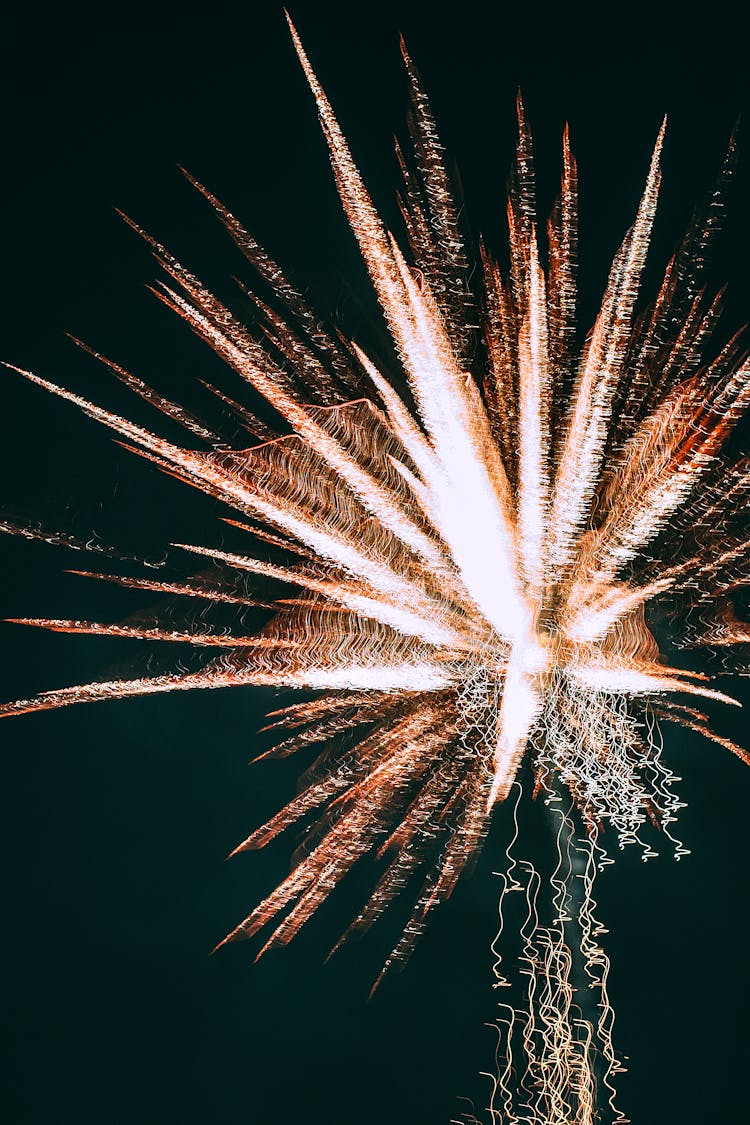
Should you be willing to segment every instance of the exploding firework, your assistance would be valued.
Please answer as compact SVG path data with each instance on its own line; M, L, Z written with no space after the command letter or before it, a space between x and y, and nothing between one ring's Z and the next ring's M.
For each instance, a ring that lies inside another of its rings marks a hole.
M594 1114L594 1053L605 1058L606 1079L619 1068L611 1047L606 971L588 896L602 828L649 854L648 823L668 831L680 806L654 730L661 719L695 730L747 761L747 752L712 729L699 701L736 702L701 673L663 658L645 618L669 620L669 646L731 651L750 640L732 599L745 580L749 541L736 515L750 487L750 464L726 456L726 439L750 400L750 369L736 337L707 359L721 304L701 287L700 272L719 217L717 199L693 223L650 306L637 304L660 185L661 127L633 226L615 257L596 322L581 347L576 328L577 169L565 131L561 192L543 238L537 227L530 137L520 99L518 154L508 201L509 270L481 246L479 271L473 268L430 109L415 68L403 50L411 87L411 153L397 152L405 186L400 199L411 260L381 224L325 95L292 28L295 45L316 101L339 192L388 325L397 361L377 361L316 317L276 263L217 199L196 183L275 299L256 302L260 331L254 335L171 254L147 238L169 279L157 293L268 405L254 413L219 388L210 388L253 437L251 448L228 449L206 424L100 355L120 380L191 434L184 448L26 370L27 378L77 405L157 466L223 502L242 518L228 520L264 545L244 555L203 545L175 544L210 568L180 580L79 573L167 595L269 611L252 636L191 624L24 619L25 623L63 631L174 641L225 650L195 671L85 684L5 705L5 715L149 693L250 684L308 690L272 715L270 727L287 733L265 757L321 746L296 798L238 845L236 852L262 847L298 821L308 824L304 851L290 875L224 939L249 938L271 925L264 950L289 942L361 856L374 850L388 862L371 896L347 932L362 931L422 872L413 913L387 964L406 958L434 906L448 896L486 834L494 806L509 797L525 759L540 790L559 802L564 791L586 831L585 900L570 911L572 873L553 876L552 919L541 927L534 875L508 885L526 891L529 920L522 930L531 993L522 1038L531 1091L526 1110L511 1110L510 1057L495 1086L508 1120L591 1122ZM567 924L573 919L586 968L603 997L597 1027L573 1011Z

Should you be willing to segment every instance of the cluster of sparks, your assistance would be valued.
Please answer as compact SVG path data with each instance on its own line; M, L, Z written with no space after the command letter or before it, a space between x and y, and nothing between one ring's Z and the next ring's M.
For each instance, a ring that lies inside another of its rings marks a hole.
M735 337L706 359L721 304L701 287L700 271L719 216L717 198L695 219L650 305L638 301L660 186L661 127L635 219L613 261L599 314L583 345L576 336L577 168L564 133L561 191L543 239L537 227L530 137L520 100L518 154L508 202L509 268L504 270L483 245L474 271L430 109L410 57L403 51L411 88L411 155L397 151L405 187L400 198L410 262L375 210L325 95L293 30L296 49L314 94L341 199L392 337L396 361L375 362L359 347L323 325L269 255L207 190L196 183L275 299L255 299L261 331L252 332L163 247L148 239L168 278L157 293L267 405L256 414L219 388L209 388L254 438L251 448L228 449L209 425L100 355L120 380L191 434L186 448L26 371L22 373L115 431L130 449L235 510L233 523L264 546L250 554L180 543L209 569L182 580L84 573L132 588L265 612L267 618L249 636L192 624L26 620L51 629L188 643L224 649L196 671L86 684L5 705L4 715L156 692L248 685L309 689L271 717L286 734L268 756L321 747L297 796L235 850L261 848L290 826L316 816L292 873L225 939L251 937L273 922L264 949L288 943L362 855L388 857L379 882L349 929L362 931L422 872L412 916L388 963L406 957L434 905L445 899L482 843L495 805L506 800L526 759L541 790L564 785L591 838L607 825L629 844L652 822L666 830L679 806L652 730L660 718L694 729L747 760L746 752L711 729L700 700L736 702L694 670L672 666L660 654L645 613L670 621L671 646L730 650L750 640L732 602L743 583L750 542L735 516L750 487L750 462L735 463L723 452L728 435L750 400L750 368ZM554 1034L571 1025L564 938L553 928L536 966L561 996ZM561 1120L594 1120L585 1038L558 1045L576 1079L579 1109ZM559 1120L549 1108L511 1120Z

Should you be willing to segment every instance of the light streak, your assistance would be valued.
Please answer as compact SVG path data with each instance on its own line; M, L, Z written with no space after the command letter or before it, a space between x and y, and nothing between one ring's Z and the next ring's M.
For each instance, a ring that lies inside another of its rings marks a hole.
M195 622L22 620L45 628L227 648L196 671L62 688L3 705L4 715L157 692L250 685L313 690L323 694L278 710L271 728L297 730L261 757L324 746L298 797L238 845L236 852L261 847L294 823L307 823L313 845L287 878L224 939L247 937L273 925L264 949L289 942L358 859L371 850L386 858L385 871L350 929L364 929L422 873L411 919L385 967L408 956L435 905L446 898L486 835L494 805L507 799L526 760L539 790L566 789L589 835L578 945L602 998L598 1023L575 1017L565 923L566 877L556 883L557 914L551 924L536 924L540 875L512 862L505 887L527 892L528 916L523 932L530 992L524 1018L510 1011L506 1039L521 1031L530 1084L519 1111L507 1064L498 1071L494 1097L508 1121L591 1123L594 1113L593 1052L606 1059L606 1086L617 1069L606 990L607 962L597 943L591 896L597 834L604 828L654 854L644 835L652 823L667 831L679 807L654 723L661 718L698 732L747 761L750 757L679 696L735 704L703 675L666 665L648 623L668 605L671 645L729 652L750 642L750 627L737 618L732 595L746 583L750 540L737 513L750 488L747 458L731 465L724 443L750 400L750 367L733 339L711 360L706 352L721 306L698 285L715 214L700 222L668 265L655 303L640 307L640 287L657 205L664 126L660 129L634 222L615 257L596 322L583 347L576 346L577 168L565 128L560 195L543 239L537 231L531 141L520 100L518 155L508 206L510 269L507 278L486 246L481 249L482 292L477 293L435 125L414 64L403 49L411 87L415 162L399 148L408 256L380 221L329 102L292 27L293 41L313 93L342 202L392 338L398 364L382 370L361 347L323 325L272 258L209 191L194 180L244 256L276 294L274 307L257 298L258 331L250 330L163 247L143 233L170 282L155 292L270 406L277 428L218 387L207 387L259 442L246 449L228 449L214 428L94 351L122 383L191 435L191 447L177 444L31 372L14 369L112 430L126 447L241 515L226 521L260 542L272 559L195 543L178 549L202 557L212 569L178 580L76 571L130 588L242 608L242 632ZM129 561L113 549L6 521L0 529ZM248 633L244 611L267 608L272 616Z

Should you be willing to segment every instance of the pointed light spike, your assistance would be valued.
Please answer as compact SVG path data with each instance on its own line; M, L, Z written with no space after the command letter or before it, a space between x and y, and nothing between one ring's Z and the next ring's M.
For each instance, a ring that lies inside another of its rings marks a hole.
M536 236L532 233L530 246L528 300L519 347L519 378L520 390L519 413L520 446L519 455L519 516L520 552L529 596L534 602L539 603L544 575L544 543L547 520L547 513L550 388L546 303L544 276L539 263Z
M240 514L228 522L284 554L287 566L201 546L184 548L217 564L185 582L96 576L134 588L274 611L256 635L232 635L200 621L179 629L137 618L113 625L66 619L22 619L48 629L228 647L200 672L77 685L0 706L0 716L167 691L247 685L303 691L303 701L278 708L269 728L291 731L260 757L281 757L316 746L294 799L232 852L261 847L300 818L315 814L289 875L220 945L273 928L260 953L291 941L362 855L388 852L391 862L351 929L369 926L424 861L429 870L410 921L386 967L405 961L435 904L448 897L483 840L494 804L510 796L524 756L534 755L537 790L565 786L591 834L610 824L625 844L650 822L666 830L676 810L651 718L671 716L750 762L750 755L709 729L706 715L671 698L685 695L738 705L703 674L663 664L644 612L663 595L701 620L673 638L683 647L709 642L724 652L749 640L730 598L747 577L748 540L731 529L728 510L747 500L747 465L728 470L719 449L750 400L750 368L734 337L711 363L703 354L721 303L698 290L684 259L705 246L713 219L693 231L669 267L653 310L634 313L657 204L662 126L635 221L615 257L599 315L575 369L577 170L565 127L561 194L550 221L548 275L537 240L531 136L519 94L517 161L509 199L510 278L482 246L484 354L474 348L465 248L434 119L408 53L416 163L399 149L405 188L401 203L414 260L411 264L380 221L331 108L290 21L293 41L316 102L339 191L403 369L389 378L338 331L324 329L278 266L210 192L192 180L275 295L266 301L249 295L262 321L254 334L179 261L135 224L169 278L157 294L278 416L280 436L237 401L209 387L262 444L210 454L185 449L29 372L20 372L113 430L126 447ZM128 386L199 438L201 423L115 363L103 360ZM300 594L259 603L245 596L240 572L297 587ZM342 403L339 391L365 374L384 408L360 397ZM605 1064L614 1067L606 1006L598 1029ZM537 893L530 884L525 939L533 937ZM578 374L564 426L567 385ZM0 527L31 535L7 520ZM396 392L402 374L410 393Z
M659 164L666 127L666 117L660 129L650 163L645 190L640 202L634 226L627 236L613 264L604 300L578 381L574 403L556 480L551 516L552 530L552 563L558 577L571 560L579 531L588 514L587 508L596 485L612 402L620 371L651 234L660 181Z

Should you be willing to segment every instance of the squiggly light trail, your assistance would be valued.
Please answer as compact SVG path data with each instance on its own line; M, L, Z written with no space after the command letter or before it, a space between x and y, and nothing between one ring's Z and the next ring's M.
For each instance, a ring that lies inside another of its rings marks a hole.
M546 879L528 859L516 860L514 853L518 838L518 809L522 787L518 784L514 814L515 834L507 850L508 868L501 875L500 928L493 944L495 987L501 989L511 985L506 964L506 914L511 897L519 892L524 900L519 927L521 947L518 959L521 977L526 981L524 999L499 1005L499 1015L492 1026L497 1034L495 1074L485 1074L492 1084L487 1114L494 1125L593 1125L606 1112L614 1125L628 1125L616 1104L614 1078L625 1069L615 1051L612 1039L614 1016L608 993L609 960L598 939L606 932L594 914L593 884L596 871L606 857L592 836L579 843L571 814L565 811L560 794L553 791L546 799L556 823L556 863ZM453 1125L481 1125L476 1115L465 1115Z
M507 277L487 247L481 247L481 294L471 290L472 267L427 100L410 57L412 156L398 150L404 182L401 204L412 264L376 212L325 95L292 28L295 45L315 98L338 189L390 332L397 361L378 362L321 323L270 256L205 188L196 184L275 299L256 302L260 332L251 332L160 244L147 239L169 280L156 293L219 355L248 390L252 408L237 402L238 389L208 387L256 442L249 448L222 448L216 429L107 359L116 377L191 436L186 448L27 371L22 373L113 430L133 451L232 508L262 547L241 553L195 544L174 549L203 559L207 569L189 579L96 575L120 584L219 605L273 606L272 615L251 637L202 623L25 621L57 630L135 636L230 649L195 671L62 688L4 706L4 715L145 693L254 684L323 692L277 711L273 726L295 730L271 752L283 756L323 743L299 796L235 849L260 848L302 817L320 816L292 873L227 938L251 937L273 922L264 950L289 942L358 859L375 848L389 863L351 929L364 929L422 872L413 915L387 964L406 957L436 903L446 898L486 834L493 806L506 800L526 758L541 789L565 785L591 834L608 824L624 844L639 840L649 821L668 829L679 805L650 729L655 717L693 729L748 761L748 753L717 732L684 697L735 704L703 674L665 662L645 618L668 610L670 646L715 646L724 651L748 642L748 626L736 618L732 595L746 580L749 541L739 511L750 485L748 460L733 465L721 449L750 399L750 367L734 337L711 359L705 357L721 304L701 287L700 272L719 217L716 194L669 263L654 303L637 304L658 196L664 127L659 132L636 217L614 259L598 317L581 348L576 342L577 167L564 131L561 192L543 237L536 225L530 137L520 100L518 157L508 204L510 267ZM536 990L525 1033L529 1066L563 1070L580 1103L575 1121L591 1121L587 1042L572 1034L565 943L555 928L530 933L528 958ZM540 1002L547 1014L540 1057L533 1012ZM528 1120L569 1120L551 1106Z

